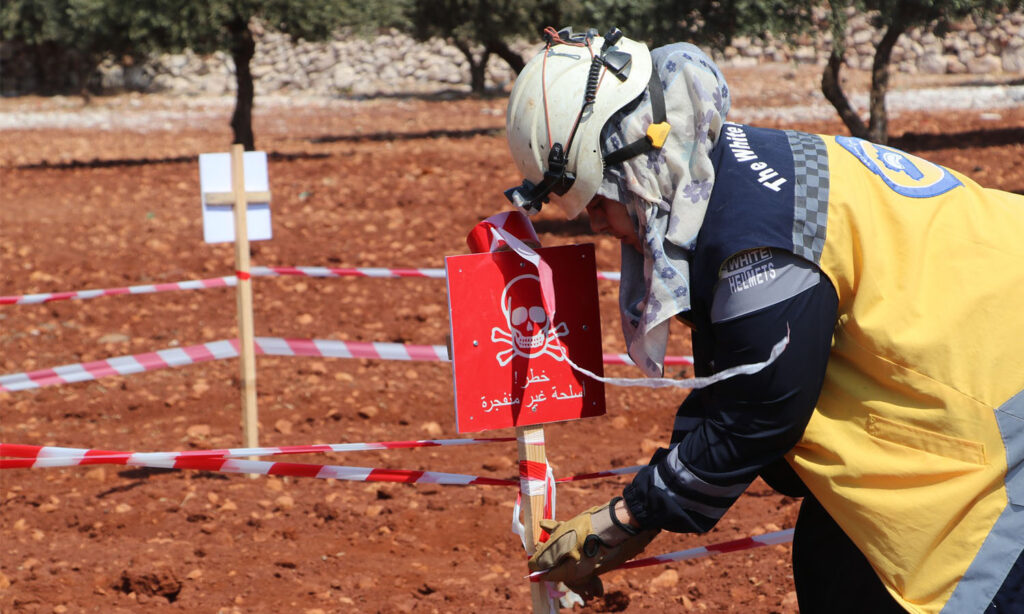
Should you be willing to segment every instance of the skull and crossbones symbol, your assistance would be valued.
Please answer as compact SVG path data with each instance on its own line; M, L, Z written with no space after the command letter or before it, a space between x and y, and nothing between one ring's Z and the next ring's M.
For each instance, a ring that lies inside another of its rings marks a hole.
M541 298L540 278L536 275L528 274L516 277L509 282L504 289L501 298L501 306L508 328L504 329L497 327L492 328L491 341L497 343L507 343L510 347L497 353L496 358L500 366L506 366L516 355L527 358L534 358L545 354L563 362L566 357L565 347L557 339L570 333L564 321L553 326L544 307Z

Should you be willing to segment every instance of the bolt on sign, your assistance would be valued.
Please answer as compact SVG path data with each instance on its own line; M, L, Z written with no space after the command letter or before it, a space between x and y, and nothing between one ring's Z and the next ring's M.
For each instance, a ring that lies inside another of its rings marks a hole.
M536 249L537 254L550 266L554 283L554 312L549 314L542 296L541 283L537 268L512 251L451 256L446 258L457 427L458 432L476 432L491 429L539 424L605 415L604 384L574 370L567 359L597 375L603 375L603 366L594 245L587 244Z

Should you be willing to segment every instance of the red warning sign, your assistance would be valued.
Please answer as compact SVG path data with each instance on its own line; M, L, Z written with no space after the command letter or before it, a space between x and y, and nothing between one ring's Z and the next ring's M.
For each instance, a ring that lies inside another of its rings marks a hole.
M555 312L549 316L545 309L537 268L512 251L446 257L456 403L456 422L459 433L562 421L605 414L604 384L574 370L567 359L598 375L603 375L602 352L595 258L593 244L543 248L536 250L553 271Z

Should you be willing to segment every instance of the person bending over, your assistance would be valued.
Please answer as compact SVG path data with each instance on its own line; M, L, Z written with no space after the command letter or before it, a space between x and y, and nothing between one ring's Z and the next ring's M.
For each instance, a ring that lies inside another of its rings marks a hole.
M672 439L617 497L564 522L544 521L550 537L531 558L529 566L589 597L600 592L599 576L639 553L659 531L708 532L757 475L782 493L803 498L793 543L793 567L799 606L804 612L1024 612L1024 204L1024 197L982 187L960 173L892 148L845 136L827 136L729 123L730 91L717 66L693 44L677 43L651 50L614 29L604 35L547 29L545 47L517 77L507 108L507 134L512 157L526 179L505 196L531 214L553 197L570 219L587 210L593 231L614 234L621 242L620 320L629 354L647 376L661 376L670 320L677 317L690 327L696 375L709 376L734 366L764 362L781 338L789 341L777 359L753 374L734 376L690 392L676 412Z

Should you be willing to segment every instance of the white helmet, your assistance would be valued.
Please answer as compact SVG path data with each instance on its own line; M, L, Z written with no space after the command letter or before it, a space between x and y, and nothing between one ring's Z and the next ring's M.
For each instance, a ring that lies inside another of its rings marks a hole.
M505 192L506 198L530 214L537 213L552 191L559 196L559 204L570 219L576 217L595 195L602 181L604 162L601 151L600 136L603 127L612 115L639 97L648 85L652 75L652 62L647 45L624 37L615 27L601 38L594 29L584 34L573 34L570 28L557 32L548 27L545 31L546 48L531 60L517 78L510 96L506 117L507 136L513 160L525 177L523 184Z

